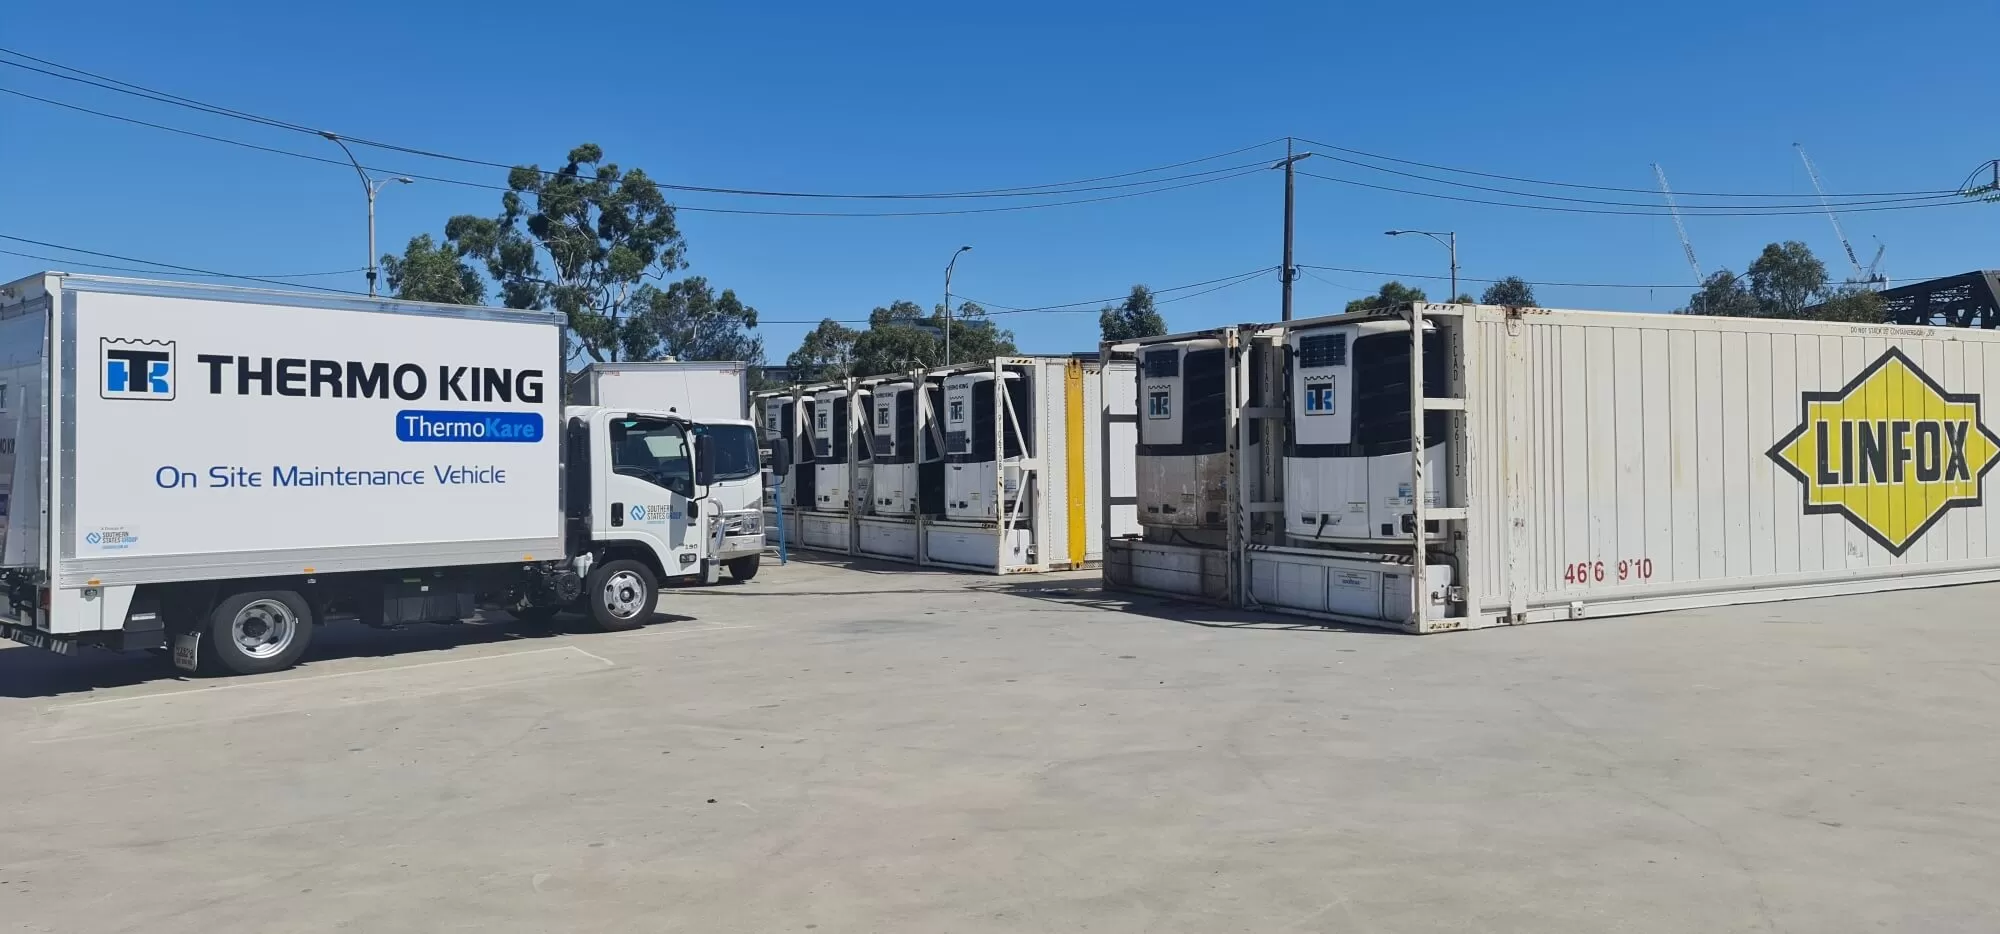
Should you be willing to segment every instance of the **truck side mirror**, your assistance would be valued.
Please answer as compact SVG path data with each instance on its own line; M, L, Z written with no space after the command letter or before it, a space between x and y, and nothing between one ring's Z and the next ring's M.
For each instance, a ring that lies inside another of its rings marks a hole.
M696 437L695 442L695 482L698 487L707 487L716 482L717 469L716 460L716 443L711 437Z
M793 463L793 451L790 439L778 438L771 441L766 456L764 467L772 473L775 478L782 479L789 476Z

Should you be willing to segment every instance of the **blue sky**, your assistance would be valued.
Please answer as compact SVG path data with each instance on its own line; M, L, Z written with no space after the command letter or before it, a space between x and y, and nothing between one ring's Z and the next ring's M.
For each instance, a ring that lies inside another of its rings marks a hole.
M1809 202L1811 189L1791 144L1804 143L1834 193L1949 189L2000 149L2000 126L1983 118L1996 80L1988 58L1954 53L1954 36L1992 33L2000 13L1991 3L1513 4L915 4L693 3L555 7L527 3L159 4L114 0L87 8L32 3L9 10L0 45L162 90L349 134L497 161L558 165L571 145L594 140L618 163L682 184L819 191L944 191L1052 183L1178 162L1290 135L1418 161L1526 177L1650 189L1657 160L1679 190L1791 193ZM937 302L945 260L964 243L953 292L997 304L1039 306L1116 296L1138 281L1163 289L1278 264L1281 176L1265 172L1155 195L1041 210L919 218L795 218L683 212L692 268L761 309L770 357L780 361L809 325L822 317L855 318L898 298ZM0 95L0 233L201 268L259 275L350 268L365 264L364 202L352 170L179 137ZM1300 178L1297 259L1304 264L1443 276L1445 251L1423 239L1382 237L1389 227L1458 230L1465 276L1678 285L1673 289L1538 288L1543 305L1658 311L1683 302L1693 280L1669 218L1568 214L1467 204ZM1864 264L1881 239L1890 277L1941 275L2000 265L2000 205L1843 214ZM0 68L0 87L260 144L338 157L331 143ZM1770 240L1803 239L1840 275L1846 267L1824 215L1688 218L1704 269L1741 268ZM461 213L495 214L498 193L422 181L384 193L377 223L385 252ZM1276 274L1161 307L1175 330L1277 317ZM1024 351L1062 352L1095 346L1095 314L1031 314L1006 317ZM1301 315L1336 310L1382 277L1314 270L1296 286ZM685 195L684 206L893 211L908 203L806 202ZM394 169L501 183L504 172L364 150L364 161ZM1517 201L1315 159L1300 168L1378 184ZM0 254L0 281L53 265ZM1278 156L1281 144L1169 174ZM1556 195L1651 202L1652 196L1541 188ZM360 289L360 274L302 281ZM915 207L991 207L989 200Z

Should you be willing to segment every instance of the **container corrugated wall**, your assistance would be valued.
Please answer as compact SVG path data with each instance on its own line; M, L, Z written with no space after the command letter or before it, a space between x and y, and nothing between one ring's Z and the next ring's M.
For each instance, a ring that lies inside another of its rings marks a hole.
M1480 360L1467 395L1476 456L1469 491L1485 546L1472 549L1482 606L1488 613L1680 594L1734 592L1763 587L2000 567L2000 510L1969 504L1938 510L1945 493L1897 485L1855 494L1859 518L1831 511L1808 514L1808 476L1841 469L1837 454L1827 467L1802 454L1803 474L1793 475L1773 451L1807 420L1810 393L1827 400L1850 388L1876 411L1915 425L1966 414L1968 397L1988 398L1988 373L2000 381L2000 341L1985 332L1586 312L1529 312L1510 327L1498 309L1482 309L1467 339ZM1987 466L1985 425L1973 425L1970 436L1972 489ZM1916 455L1898 468L1916 477ZM1949 396L1923 390L1924 378ZM1521 504L1508 506L1510 483Z

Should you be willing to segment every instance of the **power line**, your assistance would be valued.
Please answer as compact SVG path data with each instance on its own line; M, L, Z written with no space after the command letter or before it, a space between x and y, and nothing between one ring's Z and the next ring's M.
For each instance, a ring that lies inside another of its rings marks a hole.
M349 296L361 296L367 292L324 286L311 286L302 282L280 282L280 276L246 276L232 272L224 272L154 260L99 250L85 250L79 246L69 246L7 234L0 234L0 239L52 250L59 250L125 262L137 262L155 268L139 268L135 266L108 266L94 262L79 262L13 250L0 250L0 254L50 262L64 266L85 266L120 272L140 272L154 276L167 272L258 282L291 288L309 288L318 292L332 292ZM1154 290L1158 295L1167 292L1185 292L1191 288L1203 288L1198 292L1158 300L1157 304L1171 304L1248 282L1277 270L1275 265L1201 282L1189 282L1183 286L1168 286ZM990 308L1001 308L996 312L988 312L988 317L1003 314L1083 314L1091 310L1081 306L1097 306L1124 299L1124 295L1117 298L1093 298L1087 302L1067 302L1034 308L1018 308L994 303ZM296 272L291 278L303 278L307 276L335 276L339 274L350 274L363 270L328 270L328 272ZM785 320L781 318L765 318L757 324L820 324L820 320ZM842 324L868 324L867 318L823 318ZM974 298L965 299L987 309L989 305Z
M1331 161L1389 174L1474 190L1525 197L1576 203L1613 206L1657 208L1658 202L1637 202L1571 197L1481 185L1383 167L1327 154L1315 154ZM1795 208L1815 208L1820 206L1813 204L1701 205L1682 205L1684 211L1764 210ZM1947 194L1928 194L1868 200L1839 201L1834 207L1844 208L1849 205L1864 205L1932 201L1948 197L1957 197L1957 191ZM1843 196L1827 196L1836 199Z
M1651 195L1650 189L1595 185L1545 180L1477 171L1393 157L1335 145L1301 137L1300 141L1316 146L1367 158L1465 175L1553 187ZM1756 193L1679 191L1679 195L1691 197L1738 198L1765 198L1798 197L1797 193ZM1959 191L1931 190L1923 191L1863 192L1828 195L1833 198L1872 197L1885 197L1911 195L1956 195Z
M299 288L332 293L364 296L363 292L299 283L282 281L274 277L249 276L155 261L124 255L90 250L0 233L0 240L7 240L45 248L141 264L161 268L144 271L157 275L164 271L259 282L291 288Z
M1034 197L1088 189L1076 186L1173 170L1263 148L1281 141L1274 139L1226 152L1171 164L1084 179L1027 186L946 192L878 193L804 192L654 182L663 189L698 193L803 199L855 199L864 200L957 199L996 197ZM325 131L293 122L189 98L1 47L0 53L55 68L59 72L0 59L0 64L147 100L301 133L324 135ZM1465 175L1561 188L1643 194L1652 194L1649 189L1564 182L1493 173L1404 159L1304 138L1298 139L1316 146L1361 157ZM364 146L471 165L511 170L517 165L335 133L343 140ZM1647 206L1630 202L1600 201L1501 189L1410 173L1331 156L1327 158L1364 168L1450 185L1526 197L1621 206ZM1957 196L1957 189L1829 194L1835 200L1877 197L1894 200L1921 200L1928 197ZM1686 192L1682 196L1724 198L1791 198L1797 193ZM558 176L559 171L534 168L543 175ZM595 176L577 175L587 181Z
M1035 197L1142 185L1193 177L1188 175L1088 188L1079 186L1173 170L1212 161L1270 146L1281 140L1274 139L1224 152L1165 165L1083 179L1034 185L949 192L888 193L846 193L789 191L653 182L664 190L729 195L805 199L907 200ZM0 52L62 70L55 71L0 59L0 64L60 79L161 103L315 136L323 136L326 131L280 119L200 101L53 62L10 49L0 48ZM430 158L509 171L518 165L470 157L343 134L333 134L350 143ZM564 173L535 167L535 171L552 178ZM580 174L572 177L595 181L595 176ZM1230 169L1209 170L1217 174Z
M196 273L185 270L166 270L154 268L119 266L84 262L10 250L0 249L0 254L52 263L67 267L71 266L109 271L141 273L156 275L168 271L173 271L188 275L201 275L224 278L279 279L305 278L355 274L366 272L368 267L293 274L264 274L256 276L219 273Z
M1230 180L1262 172L1262 161L1202 172L1092 188L1072 188L1072 192L1151 186L1142 190L1089 198L996 207L900 211L798 211L730 208L676 204L674 210L704 213L799 217L893 217L944 216L1021 211L1119 200ZM0 87L0 92L66 109L158 130L279 155L347 168L350 162L226 138L110 113ZM371 171L460 186L503 192L515 191L512 187L365 165ZM1196 180L1172 185L1157 184L1187 177ZM1039 194L1055 195L1067 192L1051 191Z
M1666 284L1650 284L1544 281L1523 280L1528 285L1554 287L1625 289L1699 289L1699 284L1678 283ZM1404 273L1299 263L1301 269L1312 269L1361 275L1381 276L1393 279L1419 279L1446 280L1447 276L1431 274ZM1461 274L1458 278L1460 282L1495 283L1505 280L1465 276ZM1928 276L1891 279L1886 281L1903 282L1923 281L1939 277ZM1352 288L1322 279L1330 284L1345 288Z
M1528 204L1480 199L1380 185L1300 170L1300 175L1347 185L1411 195L1467 203L1564 213L1669 217L1671 212L1663 210L1641 211L1570 207L1551 205ZM1854 208L1854 213L1948 207L1974 203L1953 194L1938 196L1941 200L1926 203ZM1801 210L1745 210L1704 212L1700 217L1748 217L1779 216L1821 213L1822 209L1815 207Z
M994 303L983 302L968 296L961 296L985 308L997 308L1009 312L1044 311L1075 308L1087 310L1084 306L1100 306L1123 301L1129 296L1129 292L1112 298L1095 299L1034 308L1022 308ZM1259 269L1189 284L1150 290L1156 295L1206 286L1227 281L1229 285L1239 284L1235 280L1247 280L1277 270L1276 265ZM1163 300L1169 302L1193 296L1183 296L1179 298Z
M958 296L986 311L984 318L1012 314L1095 314L1103 305L1124 300L1127 296L1121 295L1113 298L1097 299L1034 307L1019 307L983 302L968 296ZM1209 286L1205 289L1185 295L1156 300L1156 304L1167 304L1196 297L1245 283L1276 271L1276 265L1200 282L1152 290L1157 294L1188 290ZM838 324L872 324L870 319L767 320L760 318L759 324L816 325L828 320Z

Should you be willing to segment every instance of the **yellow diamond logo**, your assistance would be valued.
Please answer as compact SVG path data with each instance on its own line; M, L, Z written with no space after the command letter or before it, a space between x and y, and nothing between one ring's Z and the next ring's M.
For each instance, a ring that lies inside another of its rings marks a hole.
M1948 392L1898 349L1892 348L1838 391L1802 393L1802 423L1770 449L1768 455L1803 485L1806 514L1840 514L1894 555L1902 555L1952 508L1981 506L1983 477L2000 461L2000 439L1981 422L1979 394Z

